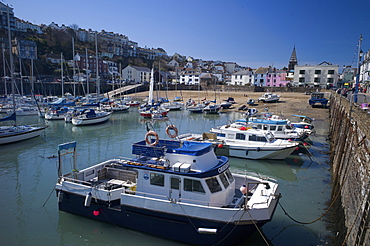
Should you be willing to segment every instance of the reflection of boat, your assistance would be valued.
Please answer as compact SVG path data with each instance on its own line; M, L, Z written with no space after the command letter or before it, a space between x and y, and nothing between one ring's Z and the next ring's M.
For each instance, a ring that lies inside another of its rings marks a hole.
M120 159L111 159L78 171L74 160L73 172L62 176L63 155L71 153L76 157L76 142L59 145L59 177L56 187L59 210L68 212L94 219L190 244L213 245L222 241L223 245L237 244L256 232L259 227L271 220L280 196L278 189L278 184L270 179L264 179L230 173L228 158L221 156L215 156L211 143L197 143L158 139L155 132L149 131L145 140L133 144L132 152L136 157L128 160ZM156 137L152 140L149 136Z
M76 116L72 117L72 124L75 125L88 125L101 123L109 120L110 117L112 113L110 112L94 110L95 109L86 109L82 111Z
M231 167L230 166L231 170L237 170L241 171L248 170L248 172L256 174L263 177L268 177L281 180L289 181L293 181L297 180L297 177L295 171L290 164L292 161L296 165L303 161L299 156L290 156L284 160L248 160L247 162L243 159L231 157L229 159Z
M269 93L265 93L260 97L258 98L258 102L262 101L263 102L267 103L271 103L279 101L280 97L280 96L275 94Z

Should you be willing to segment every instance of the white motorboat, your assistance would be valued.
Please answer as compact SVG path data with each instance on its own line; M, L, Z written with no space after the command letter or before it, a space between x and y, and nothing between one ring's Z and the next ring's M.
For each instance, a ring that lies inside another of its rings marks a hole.
M96 110L89 108L90 109L86 109L80 112L77 116L74 117L73 116L71 121L73 125L88 125L101 123L109 120L111 116L112 112L108 112L104 111Z
M234 157L250 159L269 159L282 160L288 157L292 152L298 148L299 143L297 142L280 139L276 139L271 132L248 128L231 124L233 125L226 125L211 129L210 133L196 134L188 134L180 135L178 139L182 140L197 141L209 142L213 143L216 148L216 153Z
M111 159L91 166L78 171L76 163L76 142L59 145L58 153L59 157L58 178L55 188L58 198L59 210L120 226L179 241L189 244L206 245L234 245L243 241L258 230L262 225L271 220L277 205L280 196L277 182L273 180L231 173L228 158L223 156L216 156L211 143L165 140L161 140L155 132L148 131L145 140L132 144L132 153L136 157ZM65 154L73 154L74 165L73 171L63 175L63 159Z
M183 103L175 101L171 102L163 103L162 102L161 107L167 110L182 110L184 105Z
M45 112L44 117L45 119L50 120L64 120L65 116L70 110L68 107L63 107L65 106L60 107L58 106L55 106L51 107Z
M263 101L261 102L267 103L271 103L276 102L280 100L280 96L276 94L270 93L265 93L260 97L258 98L258 102Z

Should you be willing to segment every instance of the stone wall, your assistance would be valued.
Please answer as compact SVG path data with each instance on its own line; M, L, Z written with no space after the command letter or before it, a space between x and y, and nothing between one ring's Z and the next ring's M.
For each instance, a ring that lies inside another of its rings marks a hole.
M334 230L337 232L334 241L334 245L370 245L370 230L369 226L370 214L370 114L366 111L361 110L358 105L351 103L346 99L337 94L333 94L330 100L330 127L331 149L331 158L333 179L332 200L334 205L332 209L335 221Z

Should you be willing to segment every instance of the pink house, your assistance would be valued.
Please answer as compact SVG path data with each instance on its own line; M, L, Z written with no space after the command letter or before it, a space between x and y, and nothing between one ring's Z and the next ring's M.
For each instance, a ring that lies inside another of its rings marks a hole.
M292 81L287 80L287 71L283 70L275 70L273 71L272 71L267 74L266 85L266 86L271 87L284 87L289 83Z

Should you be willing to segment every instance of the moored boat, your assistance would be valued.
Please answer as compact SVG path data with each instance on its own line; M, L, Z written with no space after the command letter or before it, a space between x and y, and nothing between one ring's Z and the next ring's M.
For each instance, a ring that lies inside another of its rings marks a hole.
M127 159L111 159L78 171L74 162L74 173L62 174L62 156L72 152L76 160L76 142L59 145L59 178L55 188L58 198L58 205L60 210L144 232L190 244L207 245L233 245L241 242L258 230L262 225L271 220L277 205L280 196L277 182L269 179L263 179L247 175L231 173L228 158L223 156L216 156L210 143L183 142L171 140L161 140L155 132L149 130L145 140L132 144L132 153L135 157Z
M104 111L96 110L89 108L91 109L86 109L81 111L77 116L73 117L72 117L71 121L73 125L88 125L102 123L109 120L111 116L112 112L108 112Z

